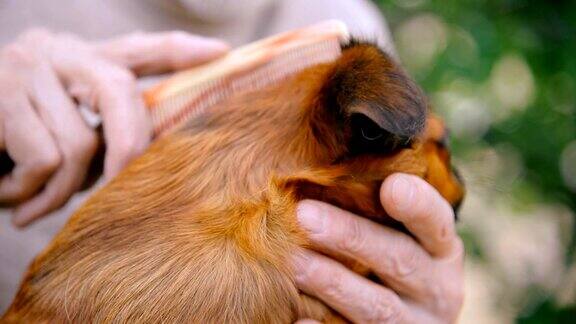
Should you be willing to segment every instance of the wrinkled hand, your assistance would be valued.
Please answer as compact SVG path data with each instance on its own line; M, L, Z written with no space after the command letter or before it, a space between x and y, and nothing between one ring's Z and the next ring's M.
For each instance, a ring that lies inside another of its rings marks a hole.
M455 230L453 210L437 191L420 178L403 174L396 174L387 178L381 188L381 201L388 214L405 225L415 238L324 203L313 201L303 201L299 207L298 217L302 226L309 231L313 248L332 258L308 250L295 258L296 282L302 291L321 300L351 321L359 323L450 323L455 321L461 307L463 296L463 245ZM341 256L354 259L370 267L385 285L380 285L356 274L335 260Z
M136 74L163 72L201 63L221 55L227 51L227 46L221 42L177 32L154 34L136 34L97 44L90 44L70 35L56 34L43 30L34 30L24 34L13 43L0 49L0 151L6 152L14 163L11 173L0 178L0 203L15 205L13 223L23 226L63 205L84 181L88 167L100 143L97 134L83 119L77 106L82 103L101 115L106 147L104 166L105 177L109 178L118 173L127 162L145 149L151 139L151 128L149 117L135 86Z

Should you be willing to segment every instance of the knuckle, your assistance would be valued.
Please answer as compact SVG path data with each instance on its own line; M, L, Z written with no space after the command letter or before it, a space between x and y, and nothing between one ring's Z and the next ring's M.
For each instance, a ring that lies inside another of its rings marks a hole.
M113 149L113 153L118 163L125 165L133 158L137 156L144 150L143 145L141 145L136 137L126 137L119 138L115 140Z
M43 174L48 173L52 171L58 167L61 163L62 158L60 154L57 149L47 149L41 154L32 161L31 166L32 171L38 174Z
M66 184L62 183L62 186L59 188L55 187L49 188L51 189L44 192L46 201L46 214L60 207L65 204L68 198L74 193L72 189Z
M444 318L451 319L455 319L459 313L464 301L464 292L463 285L451 285L451 287L447 288L442 291L442 295L438 297L435 301L435 307L437 312Z
M28 183L24 182L19 182L15 183L10 183L9 189L5 189L2 195L2 201L10 203L17 203L22 201L30 197L34 192L33 190L37 188L31 187Z
M104 96L111 93L119 91L124 91L135 92L136 79L133 73L132 73L126 69L113 65L112 65L105 61L101 61L102 67L101 71L107 71L103 73L99 71L94 73L95 88L98 94Z
M299 282L306 283L310 283L314 285L318 290L322 290L323 284L323 278L322 274L324 270L322 266L318 260L314 258L310 258L307 262L307 266L301 268L298 272L297 278Z
M343 224L344 228L344 235L340 236L340 239L338 243L340 249L347 251L353 254L356 254L362 251L366 246L366 236L360 222L356 220L352 219Z
M5 46L2 51L2 58L6 63L10 65L14 68L34 68L39 64L40 60L35 53L24 46L20 44L15 43Z
M98 140L97 135L93 132L89 130L82 130L71 137L69 142L67 146L67 154L73 159L77 160L84 161L91 158L93 154L96 150L98 145Z
M365 320L368 323L398 323L402 322L403 313L400 306L401 304L399 299L397 296L390 294L377 294L367 306Z
M128 157L135 155L138 150L138 146L134 137L125 137L122 139L120 139L116 146L120 155Z
M135 84L135 78L134 74L127 70L119 67L113 67L108 73L107 78L109 83L114 86L129 87L133 87Z
M316 276L319 281L320 286L319 288L323 293L327 297L333 300L346 300L346 294L344 280L342 273L343 272L331 270L323 273L319 273Z
M422 267L423 259L424 259L420 251L416 249L410 244L408 244L402 240L395 249L396 251L393 256L389 257L391 275L399 279L408 277L413 274L417 272Z

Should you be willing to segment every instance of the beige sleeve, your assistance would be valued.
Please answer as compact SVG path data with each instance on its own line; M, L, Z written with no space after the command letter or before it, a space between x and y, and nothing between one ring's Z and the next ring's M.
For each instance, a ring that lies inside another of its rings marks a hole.
M384 17L378 7L372 2L368 0L291 0L289 1L279 1L272 15L268 18L270 21L265 29L265 34L267 35L300 27L325 19L338 19L346 23L353 36L362 40L376 41L383 48L394 55L396 52L390 32Z

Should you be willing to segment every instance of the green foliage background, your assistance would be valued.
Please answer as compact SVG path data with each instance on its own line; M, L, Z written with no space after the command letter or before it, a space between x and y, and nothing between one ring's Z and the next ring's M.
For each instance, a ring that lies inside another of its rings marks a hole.
M531 70L534 87L533 99L527 105L493 121L480 137L466 136L454 138L454 154L464 161L476 149L489 146L499 146L511 149L519 154L523 170L522 179L514 182L511 191L518 201L526 204L551 202L564 204L576 212L576 196L566 183L560 167L563 152L576 137L576 1L464 0L403 0L389 1L379 0L378 5L382 8L395 37L400 26L408 20L419 15L431 15L442 21L447 28L446 43L434 58L433 62L424 66L410 63L410 59L399 53L411 73L429 94L440 92L454 80L465 79L469 91L478 96L492 109L500 109L491 98L482 98L495 66L502 57L511 53L522 58ZM518 323L547 323L576 322L576 310L556 307L554 301L544 299L536 306L518 316ZM573 236L566 254L566 263L574 262L576 240ZM442 107L436 107L440 113L446 113ZM468 244L471 250L476 247Z

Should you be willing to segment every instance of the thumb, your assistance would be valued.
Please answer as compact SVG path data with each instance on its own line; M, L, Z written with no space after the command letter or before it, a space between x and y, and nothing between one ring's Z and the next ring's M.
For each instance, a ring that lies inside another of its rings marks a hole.
M95 44L94 49L97 53L131 70L138 75L155 74L183 69L204 63L219 57L228 52L229 46L223 41L212 38L207 38L178 31L173 32L151 33L136 33L101 42Z

